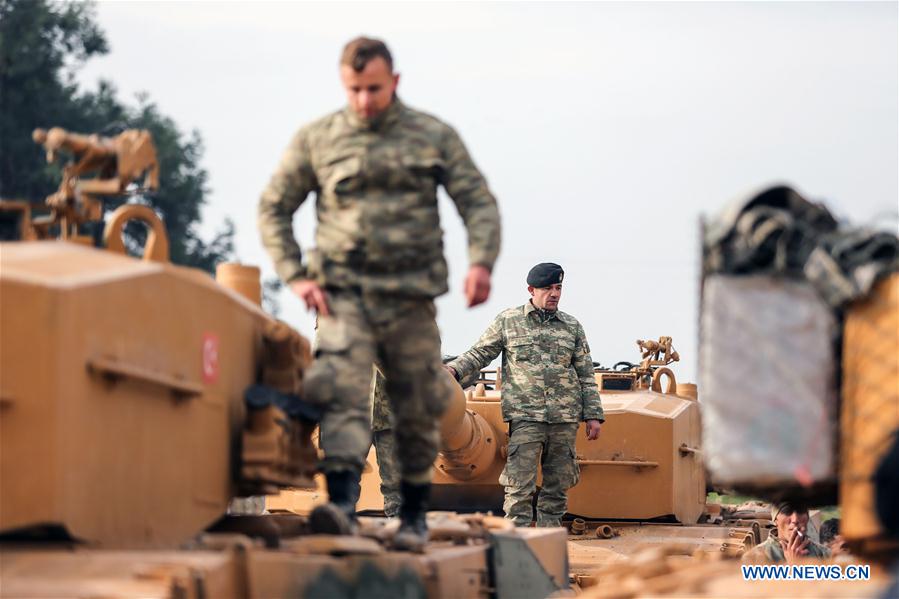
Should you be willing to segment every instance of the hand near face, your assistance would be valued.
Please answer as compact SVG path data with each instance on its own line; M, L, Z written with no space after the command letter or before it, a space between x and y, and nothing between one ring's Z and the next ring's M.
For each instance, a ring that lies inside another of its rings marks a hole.
M330 314L325 291L313 280L302 279L293 281L289 284L291 291L304 302L308 310L314 310L321 316L329 316Z
M795 530L787 542L781 542L784 550L784 554L787 562L792 563L809 554L808 549L809 541L808 537Z

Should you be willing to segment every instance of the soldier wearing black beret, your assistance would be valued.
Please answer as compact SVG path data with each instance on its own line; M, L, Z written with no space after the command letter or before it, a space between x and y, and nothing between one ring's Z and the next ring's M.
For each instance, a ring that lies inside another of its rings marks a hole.
M504 512L518 526L528 526L533 521L532 498L535 491L538 464L542 469L543 483L538 500L536 521L538 526L559 526L567 508L567 490L578 482L579 474L574 448L579 421L585 421L587 440L597 440L604 419L600 398L594 377L592 360L583 327L574 317L558 310L564 276L564 269L556 263L539 263L530 270L526 278L530 300L524 305L502 311L472 348L446 365L459 381L484 368L502 352L501 396L503 419L509 423L510 435L507 462L499 482L505 486Z

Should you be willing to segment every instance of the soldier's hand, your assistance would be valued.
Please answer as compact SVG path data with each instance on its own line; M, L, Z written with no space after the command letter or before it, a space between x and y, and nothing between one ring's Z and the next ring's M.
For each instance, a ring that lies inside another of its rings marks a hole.
M302 279L291 282L289 285L294 294L300 298L305 304L308 310L314 310L321 316L330 316L326 293L315 280Z
M794 530L793 534L787 543L783 547L786 561L791 563L796 561L797 559L808 555L808 549L809 541L808 537L804 535L800 535L798 531Z
M491 286L491 273L484 265L475 264L470 267L465 280L464 290L468 307L473 307L485 302L489 297Z
M443 367L454 379L458 381L459 379L458 375L455 369L447 364L444 364Z
M588 441L596 440L600 434L600 428L601 424L599 420L593 419L586 421L586 433Z

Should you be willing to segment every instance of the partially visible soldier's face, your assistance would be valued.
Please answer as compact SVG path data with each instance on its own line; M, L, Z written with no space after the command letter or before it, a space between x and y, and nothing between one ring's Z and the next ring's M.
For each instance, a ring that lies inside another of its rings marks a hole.
M776 523L779 538L788 542L796 529L806 535L809 516L808 511L799 511L785 510L777 515Z
M349 65L340 65L341 80L347 95L347 101L352 110L362 119L370 119L374 118L386 110L390 105L399 81L399 74L393 74L385 59L378 56L368 62L361 72L357 72Z
M528 286L528 290L532 297L531 301L535 307L550 311L554 311L558 308L558 304L560 300L562 289L562 284L555 284L548 287L538 288L532 286Z
M833 555L843 554L847 552L845 546L845 541L841 535L837 534L827 545L830 549Z

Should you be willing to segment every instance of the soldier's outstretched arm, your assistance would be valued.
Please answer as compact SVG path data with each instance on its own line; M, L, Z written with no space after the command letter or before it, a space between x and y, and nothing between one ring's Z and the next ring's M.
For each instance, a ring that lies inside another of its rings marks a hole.
M470 269L464 285L469 306L477 305L488 299L490 288L490 273L498 255L501 239L501 228L496 200L488 188L485 178L477 168L458 134L448 126L442 150L446 166L442 183L455 205L468 231L468 241Z
M504 346L503 323L502 315L498 315L474 345L467 351L446 365L454 374L457 380L462 381L475 372L479 371L488 365L500 354Z
M587 421L594 420L604 422L604 414L597 384L595 378L592 358L583 327L578 323L575 346L575 353L573 359L573 364L579 380L582 406L582 420Z
M263 245L273 260L276 272L282 280L288 283L307 278L307 273L302 261L302 252L294 236L292 223L293 215L311 192L318 189L318 183L312 166L306 130L300 130L293 138L284 153L278 166L261 196L258 207L258 225Z

